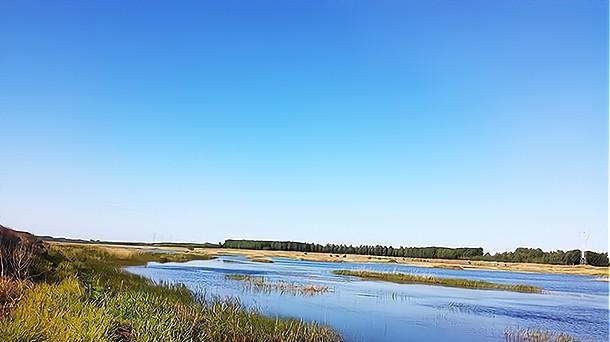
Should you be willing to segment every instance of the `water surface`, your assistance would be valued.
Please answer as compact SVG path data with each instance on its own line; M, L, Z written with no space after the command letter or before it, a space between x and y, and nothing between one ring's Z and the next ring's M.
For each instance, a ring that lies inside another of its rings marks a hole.
M158 281L181 283L210 297L236 297L244 304L272 316L297 318L326 324L338 330L350 341L504 341L504 331L508 328L539 328L563 332L592 341L608 341L608 284L587 276L523 273L503 271L434 269L396 264L312 262L280 258L273 258L274 263L257 263L240 256L224 256L217 259L164 264L150 263L146 266L127 267L128 271ZM510 284L527 284L545 288L545 294L533 294L502 291L464 289L425 285L398 284L380 281L366 281L352 277L335 275L331 272L338 269L390 271L431 275L442 277L464 278ZM228 274L246 274L265 277L267 281L284 281L300 284L316 284L330 287L332 292L311 296L252 291L244 287L242 282L224 278Z

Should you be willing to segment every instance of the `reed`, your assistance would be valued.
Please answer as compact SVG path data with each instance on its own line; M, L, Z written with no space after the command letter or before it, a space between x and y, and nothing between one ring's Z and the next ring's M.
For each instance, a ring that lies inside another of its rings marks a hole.
M226 279L244 282L244 285L247 290L253 290L266 293L273 292L278 292L283 294L306 295L314 295L326 293L331 291L331 288L327 286L311 284L301 284L283 281L272 282L261 276L253 276L241 274L231 274L225 276Z
M564 333L554 333L546 330L538 329L507 329L504 334L506 342L578 342L581 341L574 337Z
M341 336L325 326L289 319L278 319L264 316L255 311L245 308L236 300L208 300L190 291L184 285L157 284L138 276L124 272L121 267L152 261L181 260L184 256L174 255L155 255L156 253L139 253L129 256L118 256L102 249L80 246L52 246L50 256L55 266L47 281L34 284L26 289L24 294L14 301L6 317L0 319L0 335L5 342L31 341L52 341L57 342L80 341L223 341L297 341L301 342L342 341Z
M383 272L344 270L336 270L332 272L338 275L353 276L365 279L381 280L398 283L409 284L422 284L471 289L494 290L499 290L529 293L542 293L543 289L535 286L516 284L512 285L495 283L485 281L454 278L443 278L426 275L421 275L401 273Z

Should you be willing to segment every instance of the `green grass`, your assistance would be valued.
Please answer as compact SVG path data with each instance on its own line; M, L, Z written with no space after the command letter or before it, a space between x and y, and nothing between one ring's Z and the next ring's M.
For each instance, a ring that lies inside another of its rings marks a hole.
M337 270L332 272L338 275L353 276L365 279L380 280L398 283L411 284L422 284L473 289L498 290L531 293L542 293L543 289L538 287L527 285L513 285L501 284L484 281L464 279L454 278L443 278L430 276L400 273L365 271L343 270Z
M143 253L121 257L93 247L73 246L50 246L49 258L54 266L46 277L48 281L30 285L20 297L13 302L7 315L0 319L0 335L5 342L126 341L264 341L341 341L341 336L327 327L295 320L270 318L244 308L237 301L208 301L180 285L155 284L141 277L121 271L122 266L140 264L151 261L181 261L197 257L173 254Z

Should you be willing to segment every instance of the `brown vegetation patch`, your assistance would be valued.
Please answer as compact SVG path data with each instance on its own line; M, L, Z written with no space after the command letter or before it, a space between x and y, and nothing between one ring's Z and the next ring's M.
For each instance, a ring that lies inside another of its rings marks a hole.
M505 338L507 342L578 342L579 340L572 336L562 333L555 333L544 330L538 329L518 329L516 330L510 329L505 332Z

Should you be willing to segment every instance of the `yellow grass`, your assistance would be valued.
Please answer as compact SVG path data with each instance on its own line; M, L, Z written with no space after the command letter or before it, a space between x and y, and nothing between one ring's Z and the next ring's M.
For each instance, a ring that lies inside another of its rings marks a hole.
M250 261L264 263L272 263L274 262L270 258L263 256L257 255L259 256L249 256L248 258Z
M519 272L562 274L584 275L597 276L608 278L610 267L596 267L588 265L558 265L527 263L514 263L460 260L430 259L391 257L349 254L345 255L309 252L307 253L292 251L270 251L235 249L199 248L194 252L207 254L211 256L224 255L242 255L248 257L288 258L309 261L373 263L382 263L395 262L399 264L403 264L415 266L436 268L474 270L478 269L485 270L499 270Z
M526 263L516 263L481 261L409 258L375 256L351 254L334 254L310 252L306 253L293 251L272 251L237 249L213 248L196 248L189 253L202 254L211 256L228 255L242 255L251 259L280 258L289 258L299 260L332 262L385 263L392 262L409 265L423 267L454 269L465 269L499 270L520 272L563 274L598 276L607 281L610 271L610 267L598 267L587 265L557 265ZM123 255L127 257L132 253L137 253L150 248L146 246L126 246L97 244L96 247L102 248L106 251L118 256ZM188 248L176 247L153 247L157 249L180 252L187 252Z

